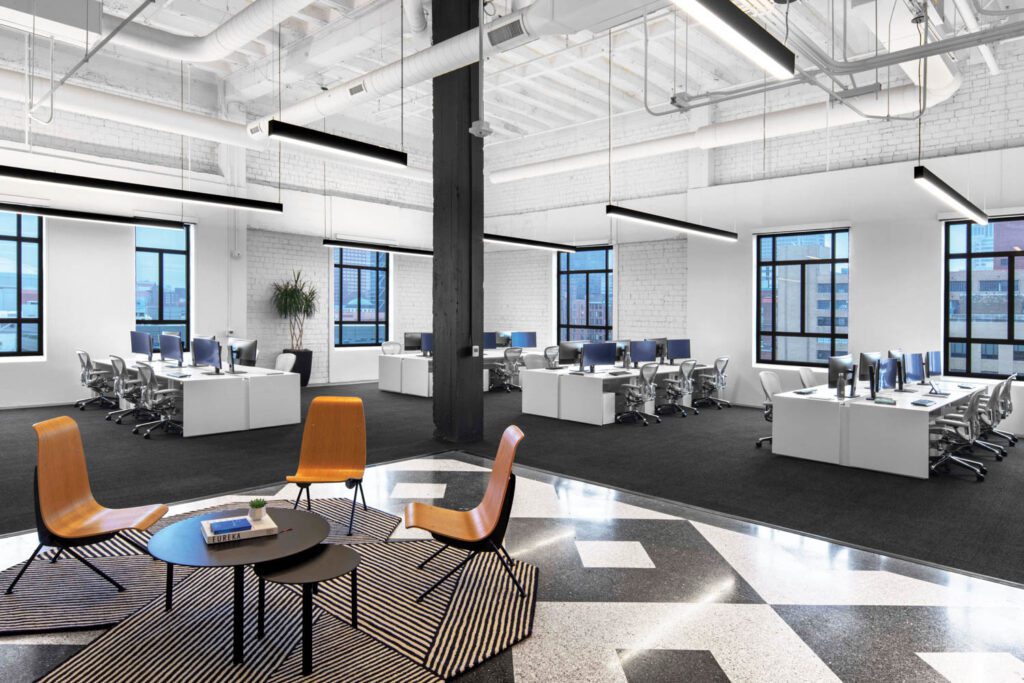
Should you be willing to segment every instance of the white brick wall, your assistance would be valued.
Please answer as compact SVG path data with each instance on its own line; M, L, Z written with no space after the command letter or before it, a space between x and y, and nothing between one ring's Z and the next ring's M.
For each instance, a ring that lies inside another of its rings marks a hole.
M304 332L304 346L314 352L310 383L324 383L328 381L328 362L329 340L332 311L329 297L330 251L322 247L322 238L249 229L247 233L247 272L248 276L247 319L247 335L258 340L261 351L259 365L269 367L273 365L276 355L291 346L288 330L288 322L278 316L271 302L272 283L291 278L294 271L300 270L304 278L317 288L319 296L318 314L306 321Z
M542 347L556 343L554 302L555 262L553 253L534 249L513 249L485 252L484 285L484 331L537 331L538 345Z
M432 301L433 259L414 256L392 255L392 319L389 331L390 339L402 343L406 332L421 332L433 330Z
M671 338L685 337L687 330L687 240L682 238L648 242L620 244L616 247L614 292L616 313L615 334L616 338L633 339L667 336Z

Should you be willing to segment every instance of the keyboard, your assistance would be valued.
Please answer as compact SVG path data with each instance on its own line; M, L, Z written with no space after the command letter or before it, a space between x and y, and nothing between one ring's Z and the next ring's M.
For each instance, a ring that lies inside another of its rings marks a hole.
M190 373L183 373L179 372L177 373L166 373L167 376L173 378L184 378L192 376Z
M617 376L630 375L631 373L627 370L622 370L618 371L609 371L607 374L611 376Z

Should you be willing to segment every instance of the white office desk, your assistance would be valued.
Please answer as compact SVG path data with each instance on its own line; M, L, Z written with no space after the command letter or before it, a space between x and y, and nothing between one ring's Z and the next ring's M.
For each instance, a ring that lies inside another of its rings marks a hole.
M378 365L378 386L380 390L424 397L433 397L433 358L424 356L419 352L412 351L396 354L379 356ZM504 349L484 350L483 359L482 387L485 392L489 390L490 378L489 368L502 363L504 359ZM524 356L527 351L535 351L524 349Z
M596 373L573 374L578 372L577 365L554 370L540 369L519 371L522 388L522 409L525 413L596 425L604 425L614 423L620 398L618 391L622 385L635 380L639 375L639 369L633 368L624 371L621 367L601 366ZM679 366L659 365L657 377L662 378L678 374ZM645 408L645 412L654 413L654 403L652 399ZM620 375L610 375L611 371L627 373Z
M300 380L299 374L257 367L238 367L244 374L231 374L210 375L211 369L202 367L178 367L154 361L152 365L156 375L164 384L182 391L181 417L184 437L188 437L301 423ZM137 362L127 361L129 371L137 372ZM95 360L97 365L110 366L109 359ZM171 376L184 373L185 377Z
M836 391L825 386L815 387L815 392L807 395L785 392L773 396L772 451L777 454L919 478L929 477L929 428L932 420L962 404L975 392L987 390L984 385L974 383L970 389L960 389L957 382L935 382L942 391L950 394L946 397L928 394L930 387L909 383L904 387L910 392L882 391L879 395L894 399L895 405L877 404L869 399L866 384L858 387L857 398L836 399ZM924 398L934 402L928 406L913 406L912 402Z

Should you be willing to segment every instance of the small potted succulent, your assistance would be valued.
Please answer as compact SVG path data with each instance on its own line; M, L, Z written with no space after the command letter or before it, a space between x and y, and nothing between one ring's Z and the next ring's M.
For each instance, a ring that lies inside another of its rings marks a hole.
M262 498L252 498L249 503L249 520L256 521L262 520L266 512L266 501Z

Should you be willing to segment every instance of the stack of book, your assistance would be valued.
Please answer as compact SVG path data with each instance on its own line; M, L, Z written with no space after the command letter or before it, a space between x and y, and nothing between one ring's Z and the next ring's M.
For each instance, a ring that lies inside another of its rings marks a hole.
M204 539L207 544L214 544L278 534L278 527L267 513L262 519L255 521L246 516L234 517L202 521L201 526Z

